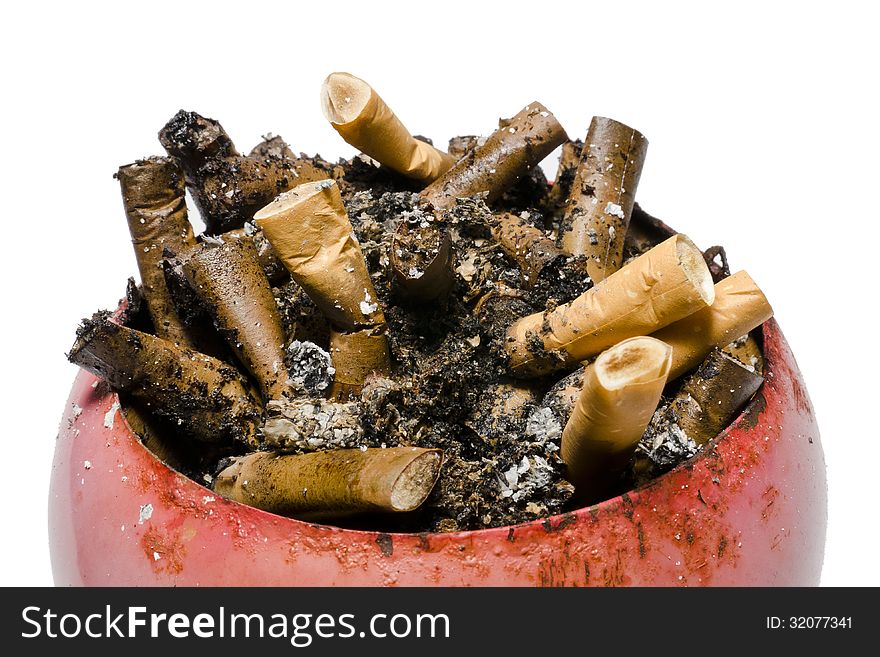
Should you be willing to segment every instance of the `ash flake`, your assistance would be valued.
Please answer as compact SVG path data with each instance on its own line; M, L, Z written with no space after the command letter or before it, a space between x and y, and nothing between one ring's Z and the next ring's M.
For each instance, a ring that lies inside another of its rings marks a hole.
M604 209L604 213L609 215L616 216L621 219L625 219L625 214L621 206L612 202L608 202Z
M151 518L154 510L153 504L147 503L140 507L138 524L142 524Z
M114 427L115 418L116 414L120 407L119 401L118 399L113 402L110 408L105 415L103 422L103 426L108 429L113 429Z

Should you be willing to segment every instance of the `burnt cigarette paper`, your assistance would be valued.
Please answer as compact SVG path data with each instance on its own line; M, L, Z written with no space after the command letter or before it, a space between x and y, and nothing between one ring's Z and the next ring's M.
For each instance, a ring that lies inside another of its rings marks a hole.
M254 213L282 192L310 180L328 178L327 173L315 168L303 167L299 161L289 158L290 148L276 144L267 144L253 155L241 155L226 132L216 120L204 117L196 113L180 110L160 131L158 139L167 152L180 160L194 201L206 225L206 233L213 235L240 228L253 217Z
M116 323L108 313L99 313L82 324L68 357L70 361L104 379L116 390L126 391L152 413L170 422L183 433L200 441L219 443L233 441L256 445L256 427L261 418L261 408L250 392L241 374L234 368L216 359L154 336Z
M623 261L624 243L630 220L636 192L647 150L648 142L641 133L615 120L603 117L593 117L585 140L575 178L572 185L562 224L561 235L562 248L571 254L587 256L587 270L593 281L599 282L620 268Z
M163 254L166 249L176 252L187 250L195 245L195 239L187 213L183 172L177 162L171 158L153 157L120 167L116 175L121 187L122 197L147 306L157 336L192 347L196 346L194 339L178 316L165 280L162 264Z
M568 138L565 132L554 116L541 103L533 102L496 130L481 144L468 153L443 175L422 191L422 199L439 211L454 206L457 198L486 193L486 203L491 203Z
M248 240L236 240L216 246L204 243L183 256L182 269L191 287L213 318L216 328L225 338L238 359L259 384L266 400L281 397L287 390L288 373L286 369L283 347L285 338L280 316L271 288L259 261L255 245Z

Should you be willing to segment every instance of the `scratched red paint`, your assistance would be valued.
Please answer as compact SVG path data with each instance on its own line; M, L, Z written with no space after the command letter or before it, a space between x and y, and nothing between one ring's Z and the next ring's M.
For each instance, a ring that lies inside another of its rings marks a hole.
M142 447L117 411L111 429L104 426L105 416L117 399L85 371L74 382L57 441L50 495L50 542L55 583L62 585L536 585L540 586L621 585L817 585L824 551L826 520L825 464L813 410L797 365L774 319L764 327L767 380L758 397L735 423L698 456L643 488L586 509L515 527L450 534L381 534L339 529L279 517L226 500L166 467ZM140 513L149 504L153 513Z

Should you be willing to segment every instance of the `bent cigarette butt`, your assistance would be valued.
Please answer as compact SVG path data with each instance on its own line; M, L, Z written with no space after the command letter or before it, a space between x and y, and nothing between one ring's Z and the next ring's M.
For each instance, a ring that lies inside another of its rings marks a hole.
M394 280L404 297L419 302L433 301L446 295L452 287L454 280L452 261L451 238L445 226L435 221L424 221L419 224L411 224L407 221L400 221L392 237L390 256Z
M715 285L715 299L712 305L651 334L673 347L673 362L669 376L671 381L697 366L714 347L721 347L746 334L773 316L773 310L763 293L746 271L740 271L721 281Z
M562 223L562 249L573 255L584 255L588 257L587 270L594 282L599 282L621 267L623 258L624 242L631 216L636 191L647 151L648 142L641 133L615 120L603 117L593 117L588 131Z
M397 513L411 511L419 507L429 495L439 475L442 458L441 450L409 447L398 448L344 449L295 455L279 455L269 452L258 452L237 458L217 476L213 489L225 497L266 511L297 518L315 520L374 512Z
M384 326L385 320L359 244L353 236L352 227L343 204L337 184L332 180L304 184L282 194L254 215L254 219L291 275L332 323L343 330L353 331L366 327Z
M329 75L322 85L320 97L322 110L325 117L345 141L383 165L405 176L426 182L434 181L454 164L453 158L430 145L414 138L403 124L372 87L362 80L348 73L338 72Z
M120 184L123 202L142 284L143 292L156 335L192 347L196 344L177 314L165 280L162 264L164 249L179 252L195 246L193 230L188 218L185 197L184 175L178 163L173 158L153 157L120 167L116 175Z
M693 375L689 376L683 383L673 402L679 425L696 444L704 444L721 432L763 383L763 377L722 351L716 349L710 354Z
M390 373L390 358L387 337L382 329L367 329L351 333L339 332L331 329L329 351L335 372L329 395L333 399L341 401L358 398L368 377L373 374L386 375Z
M560 454L568 469L568 480L575 485L577 498L587 503L598 501L611 490L626 467L656 408L665 385L671 363L672 351L668 345L650 337L641 336L625 340L605 351L585 370L582 390L563 431Z
M454 206L456 198L473 196L482 192L486 192L486 202L491 203L568 138L567 134L552 114L541 103L533 102L496 130L479 146L462 158L442 176L422 191L421 198L439 210Z
M558 306L555 310L532 314L517 321L508 329L504 344L512 372L518 376L539 376L575 364L626 338L650 334L712 304L715 298L711 276L700 251L689 238L680 234L672 237L637 258L568 304Z
M270 285L260 265L254 243L247 240L236 240L217 246L201 244L183 257L182 268L191 288L198 296L238 359L259 383L265 400L280 398L287 389L288 372L285 366L283 348L285 338L280 316Z
M544 267L558 259L568 257L560 248L539 229L527 223L520 217L511 213L503 213L495 216L495 220L491 227L491 234L501 247L503 251L515 261L524 275L526 288L533 286L538 279Z
M205 442L224 442L231 440L256 445L255 424L260 419L261 409L248 391L240 373L232 367L216 359L154 336L117 324L105 313L98 313L78 330L76 340L68 356L70 361L106 380L114 389L126 391L158 417L165 418L187 435Z

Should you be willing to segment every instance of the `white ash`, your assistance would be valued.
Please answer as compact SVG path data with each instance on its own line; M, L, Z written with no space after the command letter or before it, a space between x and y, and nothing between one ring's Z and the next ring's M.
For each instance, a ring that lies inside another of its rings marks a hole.
M499 494L501 498L510 498L515 502L531 496L534 492L547 486L555 476L555 472L552 466L541 455L523 456L523 460L503 472L503 476L498 478Z
M295 390L311 395L318 395L328 389L333 380L335 373L330 354L319 346L309 341L293 340L287 348L286 362L288 370L290 376L288 382Z
M533 442L540 444L544 444L550 442L557 445L561 437L563 428L558 418L551 408L542 406L535 409L527 418L525 431L526 435L532 438Z
M303 452L330 449L359 447L364 440L363 429L359 420L359 404L355 402L339 403L317 398L312 399L282 400L271 400L268 405L269 418L261 429L265 444L274 450Z
M670 469L679 463L693 456L699 449L694 440L690 438L678 424L676 415L670 404L663 404L655 412L636 450L636 455L644 455L662 472Z
M111 406L104 416L103 425L106 428L111 430L114 428L115 418L117 412L120 408L120 403L118 399L116 399Z
M625 219L625 214L621 206L612 202L608 202L604 208L604 212L611 215L616 216L621 219Z

